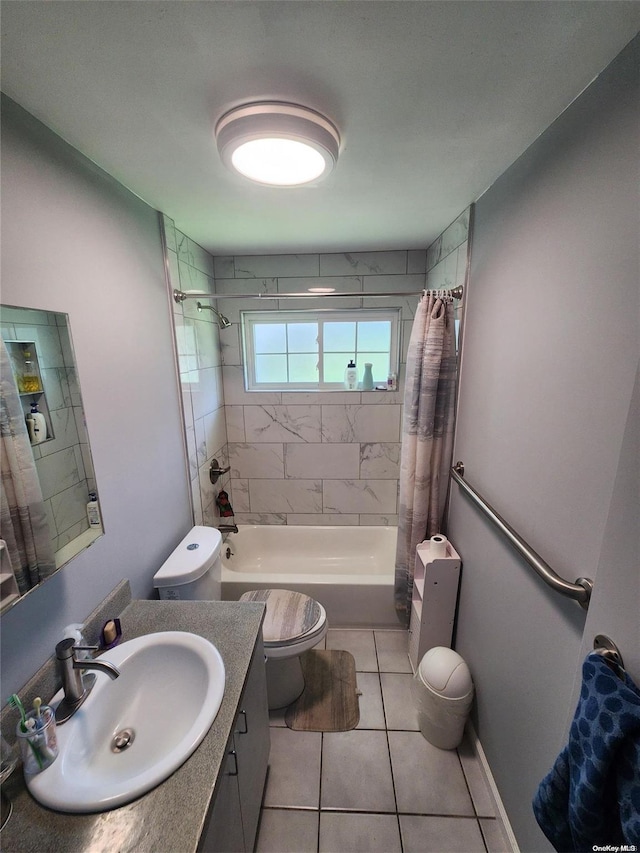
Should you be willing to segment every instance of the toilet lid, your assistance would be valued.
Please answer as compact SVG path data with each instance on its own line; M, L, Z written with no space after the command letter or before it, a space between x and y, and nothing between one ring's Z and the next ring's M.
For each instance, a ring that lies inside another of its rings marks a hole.
M322 610L318 602L306 595L285 589L266 589L249 591L240 596L240 601L266 602L266 611L263 627L263 635L265 646L274 645L283 645L295 642L312 631L317 627L322 615Z

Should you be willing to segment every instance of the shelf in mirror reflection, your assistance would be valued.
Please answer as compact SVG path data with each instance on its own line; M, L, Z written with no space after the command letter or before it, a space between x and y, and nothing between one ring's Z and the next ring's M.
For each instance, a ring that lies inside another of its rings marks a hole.
M40 494L35 486L27 503L37 507L36 515L47 520L47 531L41 531L41 540L50 545L41 549L44 558L37 562L42 569L33 571L20 566L19 549L12 546L10 571L18 585L17 594L3 582L0 603L0 612L5 612L102 535L103 528L90 528L87 510L90 492L99 492L92 460L68 315L31 308L0 305L4 344L3 363L13 374L14 380L2 401L3 405L11 405L16 424L24 417L26 440L30 442ZM44 440L35 443L29 433L29 416L35 408L46 420L46 434Z

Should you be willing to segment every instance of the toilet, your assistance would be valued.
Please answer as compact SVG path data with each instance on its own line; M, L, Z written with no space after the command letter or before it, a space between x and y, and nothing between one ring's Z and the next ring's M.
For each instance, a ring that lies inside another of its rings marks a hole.
M300 660L300 656L321 642L327 632L328 626L326 612L322 605L311 597L294 591L279 588L248 591L240 597L240 601L262 602L266 604L266 612L263 627L264 648L267 661L267 684L269 710L286 707L296 700L303 692L305 684Z
M222 587L221 582L222 567L221 562L222 536L216 528L201 526L194 526L169 556L155 575L153 581L161 600L221 600Z
M299 656L316 645L325 637L328 627L326 612L320 603L307 595L284 589L262 589L245 592L239 600L266 603L266 611L263 627L269 710L286 707L297 699L304 689L304 679ZM221 560L222 536L216 528L195 526L173 551L155 575L153 581L161 600L221 600Z

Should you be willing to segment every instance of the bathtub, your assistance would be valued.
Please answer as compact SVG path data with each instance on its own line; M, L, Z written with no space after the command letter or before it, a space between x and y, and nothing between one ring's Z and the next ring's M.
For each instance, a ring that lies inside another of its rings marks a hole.
M247 590L276 587L289 589L309 595L319 601L326 609L330 627L399 627L394 607L394 571L397 528L377 526L351 526L239 525L239 532L226 537L222 550L222 599L235 601Z

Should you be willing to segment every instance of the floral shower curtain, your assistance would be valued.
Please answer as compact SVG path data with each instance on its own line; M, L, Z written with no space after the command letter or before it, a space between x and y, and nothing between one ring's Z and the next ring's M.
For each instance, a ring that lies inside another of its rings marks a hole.
M453 443L456 367L454 317L452 300L446 296L442 298L427 292L419 303L412 329L408 352L404 398L400 480L398 534L395 573L395 602L398 619L408 624L411 610L415 548L418 543L440 532L447 492Z
M41 488L29 439L24 415L6 346L3 340L0 349L0 454L1 476L0 537L5 541L8 555L21 595L55 571L55 561Z

